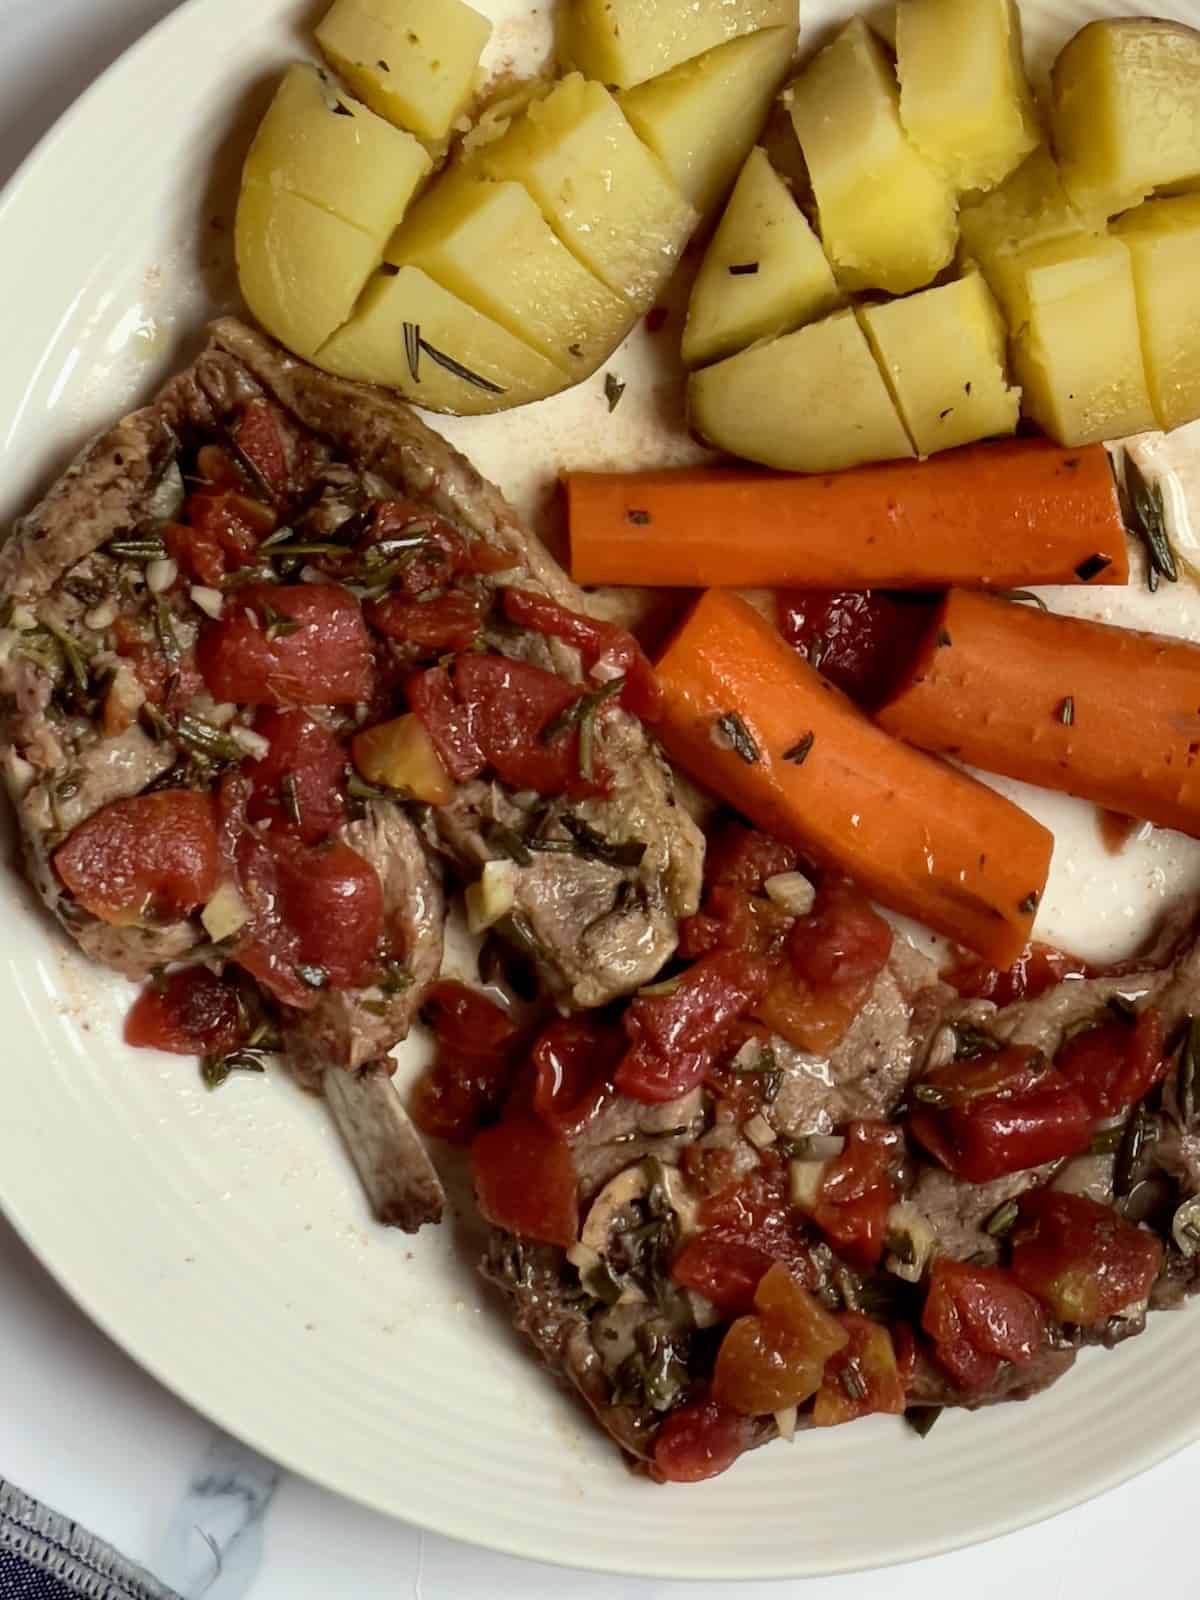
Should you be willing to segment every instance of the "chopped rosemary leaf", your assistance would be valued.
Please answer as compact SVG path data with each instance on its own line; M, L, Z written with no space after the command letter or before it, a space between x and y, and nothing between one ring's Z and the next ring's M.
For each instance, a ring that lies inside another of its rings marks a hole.
M815 735L814 731L809 731L793 746L783 753L782 760L797 765L803 765L811 752L815 743Z
M1136 1005L1125 996L1118 993L1110 996L1106 1002L1107 1007L1117 1019L1129 1026L1135 1025L1139 1015Z
M1140 1103L1132 1111L1126 1123L1117 1153L1113 1176L1113 1192L1115 1197L1122 1198L1128 1195L1133 1188L1138 1164L1150 1134L1150 1126L1143 1107Z
M938 1085L926 1083L917 1083L913 1089L913 1096L918 1102L935 1107L944 1107L949 1102L946 1092Z
M619 380L615 374L610 371L605 374L604 389L610 415L615 410L627 387L625 383Z
M936 635L936 642L939 647L950 647L952 643L951 637L948 631L945 627L939 626Z
M1188 1016L1180 1050L1180 1056L1176 1079L1176 1094L1179 1116L1185 1128L1190 1126L1195 1117L1200 1093L1200 1018Z
M1146 551L1148 588L1152 593L1157 591L1161 578L1173 583L1179 581L1174 553L1167 533L1164 501L1160 482L1149 482L1128 452L1122 453L1123 476L1117 473L1115 463L1111 463L1117 479L1118 493L1122 517L1129 534L1142 543Z
M1012 1198L999 1205L987 1218L984 1223L984 1229L991 1237L1001 1237L1009 1232L1017 1220L1019 1209L1017 1200Z
M412 972L406 964L396 960L390 960L385 963L384 975L376 985L384 994L393 995L405 992L412 987L415 980Z
M1094 1155L1116 1154L1119 1149L1124 1136L1123 1128L1110 1128L1098 1132L1089 1140L1088 1153Z
M202 1081L208 1090L213 1091L222 1086L234 1071L262 1073L267 1069L260 1056L247 1049L243 1049L220 1056L207 1056L202 1059L200 1068Z
M1056 711L1057 720L1064 726L1073 726L1075 719L1075 701L1073 695L1067 695L1060 703Z
M761 760L759 749L753 737L739 713L731 710L719 716L715 724L716 730L727 746L747 764L756 764Z
M280 800L285 815L298 827L303 827L303 820L296 777L294 773L287 773L280 779Z
M172 664L178 664L182 657L182 650L172 622L170 610L161 596L156 599L154 610L154 625L157 638L164 657Z
M238 762L245 753L234 739L203 719L190 714L183 714L178 720L176 727L170 731L170 735L191 752L207 760L213 761Z
M420 383L420 357L422 345L420 325L405 321L403 328L404 348L411 377L414 383Z
M532 858L530 851L520 836L512 829L501 824L493 824L487 830L485 839L488 846L499 851L518 865L527 866L531 864Z
M345 779L348 794L353 798L362 800L379 799L385 799L389 797L389 791L371 784L364 780L353 766L347 765Z
M651 514L647 510L631 508L626 511L626 520L633 526L646 526L651 524L652 520Z
M943 1408L939 1406L915 1406L905 1409L904 1419L917 1435L922 1438L927 1436L940 1417Z
M955 1036L955 1060L976 1060L982 1056L996 1053L1000 1047L997 1040L984 1030L969 1022L952 1023L952 1030Z
M503 387L476 373L444 352L440 351L421 336L417 329L418 350L426 355L445 371L474 387L491 394L501 395L506 392Z
M261 605L262 619L265 624L265 635L268 643L272 643L281 638L287 637L299 631L302 624L264 601Z
M633 840L612 842L580 818L564 814L560 819L562 825L572 836L580 850L587 856L616 867L633 868L640 866L648 847L644 842Z
M105 552L118 559L147 563L153 560L165 559L167 555L166 546L160 538L149 536L115 537L104 546Z
M731 276L748 276L757 275L759 268L759 262L749 262L730 265L728 271Z
M1075 568L1075 574L1079 581L1085 583L1089 582L1098 576L1112 565L1112 559L1100 553L1096 553L1086 559Z
M1027 589L995 590L997 597L1019 604L1029 604L1044 611L1049 609L1045 601L1038 595Z
M550 744L563 733L575 727L581 728L586 718L594 715L599 707L609 700L621 694L626 683L623 675L609 681L597 690L579 696L573 701L543 729L540 735L540 743Z
M1040 902L1040 893L1034 889L1018 905L1018 911L1024 915L1032 914L1036 911Z

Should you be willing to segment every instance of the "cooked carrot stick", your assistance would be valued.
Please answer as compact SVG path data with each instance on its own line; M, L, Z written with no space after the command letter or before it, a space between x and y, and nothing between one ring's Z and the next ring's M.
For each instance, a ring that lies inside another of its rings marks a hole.
M958 589L947 596L905 680L876 716L882 727L913 744L985 769L1086 798L1114 811L1200 836L1200 646L1171 638L1044 612Z
M756 470L698 468L625 474L569 473L565 475L573 576L581 583L692 587L943 588L954 584L1014 588L1037 584L1126 584L1128 577L1126 540L1111 472L1103 445L1068 451L1042 440L1024 439L966 447L923 462L893 462L825 476L792 476Z
M1027 941L1048 871L1054 841L1046 829L1016 807L975 780L888 737L822 678L741 597L714 589L703 596L658 663L667 711L656 729L671 756L688 772L753 821L817 861L840 868L880 901L963 943L1002 969L1015 960Z

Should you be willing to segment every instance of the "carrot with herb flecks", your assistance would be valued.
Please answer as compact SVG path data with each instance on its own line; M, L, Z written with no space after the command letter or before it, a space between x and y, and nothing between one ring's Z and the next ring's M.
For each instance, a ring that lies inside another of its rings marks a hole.
M996 598L958 590L947 595L903 682L876 715L883 729L920 747L987 770L1086 798L1114 811L1200 836L1200 645L1010 604Z
M704 594L658 662L666 711L656 730L674 761L755 823L820 863L842 869L879 901L953 937L1003 969L1016 959L1027 942L1048 871L1054 841L1048 831L1014 805L972 778L889 737L811 668L749 604L732 593L716 590Z
M698 468L625 474L566 473L572 573L578 583L694 587L786 586L822 589L983 587L1016 588L1039 584L1125 584L1129 578L1126 539L1109 460L1102 445L1070 451L1033 438L966 447L923 462L886 463L825 476L791 476L757 470Z

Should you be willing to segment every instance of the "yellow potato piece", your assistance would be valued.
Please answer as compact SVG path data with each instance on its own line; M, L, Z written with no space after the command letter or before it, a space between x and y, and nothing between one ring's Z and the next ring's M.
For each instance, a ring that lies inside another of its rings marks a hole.
M635 319L629 302L609 289L582 266L551 229L527 191L516 182L497 183L468 174L452 173L435 184L414 208L385 253L388 262L416 267L579 380L591 374L623 340Z
M403 216L411 198L432 167L429 154L417 139L394 127L336 88L321 72L306 63L290 66L259 128L245 163L244 179L290 192L374 236L382 246Z
M262 182L243 182L237 210L235 244L240 288L250 310L268 332L301 358L311 358L327 337L347 319L366 281L381 259L382 245L377 239L300 197Z
M788 26L795 33L798 21L798 0L688 0L565 0L563 31L566 52L572 64L597 81L623 89L649 79L738 36L773 26Z
M569 375L414 267L403 267L397 274L380 273L368 286L353 316L317 353L316 364L340 376L394 388L413 403L435 411L463 416L499 412L558 392L570 384ZM467 370L469 377L448 368L447 361ZM424 347L416 350L418 336Z
M1014 258L1024 249L1067 237L1093 235L1104 226L1080 212L1068 197L1054 159L1044 147L1028 157L998 188L975 202L964 205L959 218L963 255L982 270L993 292L1014 322L1020 320L1021 274Z
M1142 345L1153 405L1159 426L1168 431L1200 416L1200 195L1148 201L1114 223L1114 231L1129 251L1132 261Z
M699 366L731 354L756 341L790 331L825 314L839 303L840 295L823 249L789 190L760 147L748 157L703 262L692 291L682 343L683 359L688 366Z
M779 469L809 473L832 472L867 462L912 457L913 448L853 311L846 310L691 374L687 390L692 427L712 444L732 454Z
M901 117L905 130L916 147L958 191L990 189L1007 176L1040 141L1035 105L1025 72L1020 18L1014 0L899 0L896 37Z
M858 314L917 451L923 456L978 440L1015 432L1019 414L1020 391L1007 383L1007 333L1001 314L981 275L973 273L960 280L880 305L863 307Z
M821 237L842 285L848 289L877 288L900 294L924 286L953 258L956 240L954 192L909 142L900 123L898 87L882 46L861 18L855 18L808 65L785 95L798 139L806 159L818 208Z
M500 140L481 149L471 164L488 177L523 183L563 242L590 271L616 293L624 295L638 312L649 308L673 270L699 216L671 181L661 163L638 139L611 95L601 86L572 73L544 99L531 105Z
M1064 47L1053 68L1051 113L1054 141L1067 190L1080 207L1100 209L1108 217L1135 205L1158 187L1200 178L1200 32L1176 23L1140 18L1125 18L1089 23Z
M429 141L443 140L471 97L481 54L491 34L491 23L461 0L337 0L315 32L321 50L354 93L379 115Z
M714 210L726 196L744 160L763 128L771 103L787 71L796 47L795 28L774 28L737 38L621 95L619 105L636 133L659 157L679 190L703 216Z
M1014 364L1024 390L1024 408L1053 439L1066 446L1076 446L1153 429L1156 425L1145 376L1130 255L1124 244L1112 237L1062 240L1033 248L1021 257L1025 317L1014 341Z

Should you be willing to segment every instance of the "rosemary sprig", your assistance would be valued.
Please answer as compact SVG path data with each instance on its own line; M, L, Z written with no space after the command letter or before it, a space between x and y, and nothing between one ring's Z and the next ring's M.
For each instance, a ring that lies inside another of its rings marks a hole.
M209 1092L220 1088L235 1071L265 1073L265 1064L260 1055L251 1049L245 1048L220 1056L205 1056L201 1063L201 1078Z
M404 322L403 329L405 355L413 383L420 383L420 359L422 342L419 324Z
M420 383L420 358L422 353L444 370L463 381L487 393L501 395L506 392L504 388L479 374L431 344L422 335L418 324L404 323L403 328L406 359L414 383Z
M730 711L719 716L716 720L716 730L727 745L742 760L748 764L757 764L761 759L758 747L746 724L738 712Z
M938 1406L914 1406L907 1409L904 1414L905 1420L917 1435L922 1438L926 1437L941 1416L942 1408Z
M245 753L233 738L203 719L190 714L180 715L175 728L169 730L168 737L172 737L187 750L207 761L228 762L239 762Z
M640 866L647 850L647 844L638 840L610 841L582 819L571 815L563 815L560 820L562 825L572 836L582 853L611 866L623 868L635 868Z
M1126 450L1122 456L1123 475L1117 474L1118 494L1122 517L1129 534L1144 545L1147 559L1147 586L1152 593L1157 591L1161 578L1173 583L1178 581L1177 565L1166 527L1165 509L1161 485L1158 481L1150 482Z
M1027 589L995 590L996 597L1020 604L1028 604L1044 611L1049 609L1045 601L1038 595Z
M626 389L626 384L617 378L615 374L610 371L605 374L604 391L610 414L614 412Z
M126 537L117 537L110 540L104 547L106 553L118 559L143 563L166 558L167 554L166 546L161 539L155 536L132 536Z

